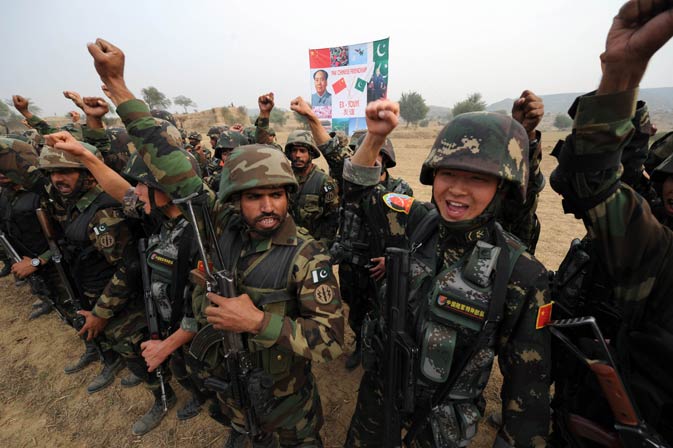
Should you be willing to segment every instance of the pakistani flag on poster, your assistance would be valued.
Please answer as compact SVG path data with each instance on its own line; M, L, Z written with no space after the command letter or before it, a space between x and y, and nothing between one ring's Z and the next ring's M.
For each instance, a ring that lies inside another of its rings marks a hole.
M366 128L365 109L368 102L387 97L389 49L389 38L376 41L352 45L309 50L309 56L311 91L311 104L314 111L328 130L340 130L351 136L355 130Z

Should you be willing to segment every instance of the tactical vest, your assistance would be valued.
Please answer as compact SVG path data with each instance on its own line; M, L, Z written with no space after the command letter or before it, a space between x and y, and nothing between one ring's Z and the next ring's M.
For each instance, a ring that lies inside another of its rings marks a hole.
M151 274L151 285L152 293L159 315L163 322L162 328L167 336L179 323L183 314L186 280L189 269L195 264L196 246L193 239L194 232L188 220L183 217L171 230L162 225L160 231L149 237L146 255Z
M79 216L64 225L64 242L61 246L64 256L69 266L72 277L81 293L90 296L99 296L116 270L115 266L108 263L104 255L99 252L89 238L89 225L95 214L102 209L121 206L118 202L105 193L101 193L95 199Z
M316 239L320 238L324 235L316 235L315 223L314 220L322 215L324 211L324 204L322 204L321 198L323 191L323 185L327 179L327 175L315 167L309 175L305 182L301 184L296 192L292 195L291 206L291 214L297 225L308 229L310 234Z
M238 293L247 293L255 305L263 311L282 316L287 316L293 319L299 317L299 307L296 292L290 285L296 257L310 241L297 236L297 246L272 245L270 249L262 254L244 271L240 271L237 267L243 243L240 232L240 226L235 224L228 226L218 241L218 245L224 250L224 263L228 270L236 273L236 288ZM292 367L297 363L309 363L304 358L296 357L291 351L275 345L268 349L258 347L249 341L249 350L258 354L257 361L259 366L273 377L274 383L290 374Z
M428 398L448 380L451 369L463 367L449 391L435 407L429 418L436 446L464 446L476 435L477 424L484 411L481 396L489 378L495 354L498 321L487 323L490 307L494 305L496 314L500 319L504 312L506 286L519 256L525 251L525 247L513 236L503 231L499 224L495 224L496 245L478 239L472 250L451 266L446 266L436 274L438 260L436 254L438 213L433 209L419 225L420 232L431 233L429 240L415 233L411 238L412 248L416 248L412 257L411 272L417 276L411 289L410 305L418 307L415 328L420 353L417 384L419 396ZM413 294L419 295L420 303L414 304Z
M14 201L9 201L5 194L0 195L0 210L2 210L2 217L3 229L12 244L19 254L23 256L35 257L48 250L48 245L43 235L38 221L36 215L35 210L40 207L40 198L38 194L31 192L19 190L16 194Z

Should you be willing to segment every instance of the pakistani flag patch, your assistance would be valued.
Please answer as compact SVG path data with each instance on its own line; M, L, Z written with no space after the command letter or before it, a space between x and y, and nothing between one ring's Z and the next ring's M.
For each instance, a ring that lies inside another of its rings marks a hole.
M311 271L311 275L313 282L313 284L317 284L325 281L329 279L330 277L331 271L330 273L330 268L326 267L317 269Z

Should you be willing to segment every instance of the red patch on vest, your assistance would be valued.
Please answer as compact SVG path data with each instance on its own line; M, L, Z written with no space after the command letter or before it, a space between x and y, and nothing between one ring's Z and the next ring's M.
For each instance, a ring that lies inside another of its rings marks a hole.
M385 204L391 209L397 212L402 212L406 214L409 214L412 205L414 201L414 198L407 195L400 194L396 193L386 193L382 198Z

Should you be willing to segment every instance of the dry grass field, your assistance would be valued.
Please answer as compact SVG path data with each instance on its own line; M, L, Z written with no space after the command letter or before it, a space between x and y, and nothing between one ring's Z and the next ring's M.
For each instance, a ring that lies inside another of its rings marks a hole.
M224 445L227 433L204 413L186 422L177 422L173 409L158 428L142 438L133 436L130 431L132 423L147 410L151 403L151 395L140 386L132 389L121 389L118 379L113 386L93 395L87 395L85 387L100 369L99 365L91 366L79 373L68 376L63 374L63 366L80 355L83 346L70 328L59 322L54 314L30 322L26 319L33 301L27 286L15 287L11 276L0 280L0 395L0 447L215 447ZM343 357L329 364L315 366L326 419L323 434L326 447L342 446L355 403L361 370L346 372ZM538 211L542 225L542 232L537 251L538 258L550 269L556 269L567 249L571 239L583 235L582 223L562 213L559 197L547 186L541 195ZM391 136L399 159L393 175L403 177L412 185L419 199L430 200L430 187L421 186L418 181L419 168L440 128L436 127L414 129L401 127ZM547 177L555 165L555 159L547 155L562 133L543 134L544 157L542 167ZM501 379L497 367L486 392L490 412L499 406L499 386ZM473 447L491 446L495 431L484 422L476 440L472 443ZM180 407L187 397L176 384ZM278 131L278 142L285 142L289 131ZM346 352L351 350L352 334L348 334ZM324 166L324 160L318 160L319 165Z

